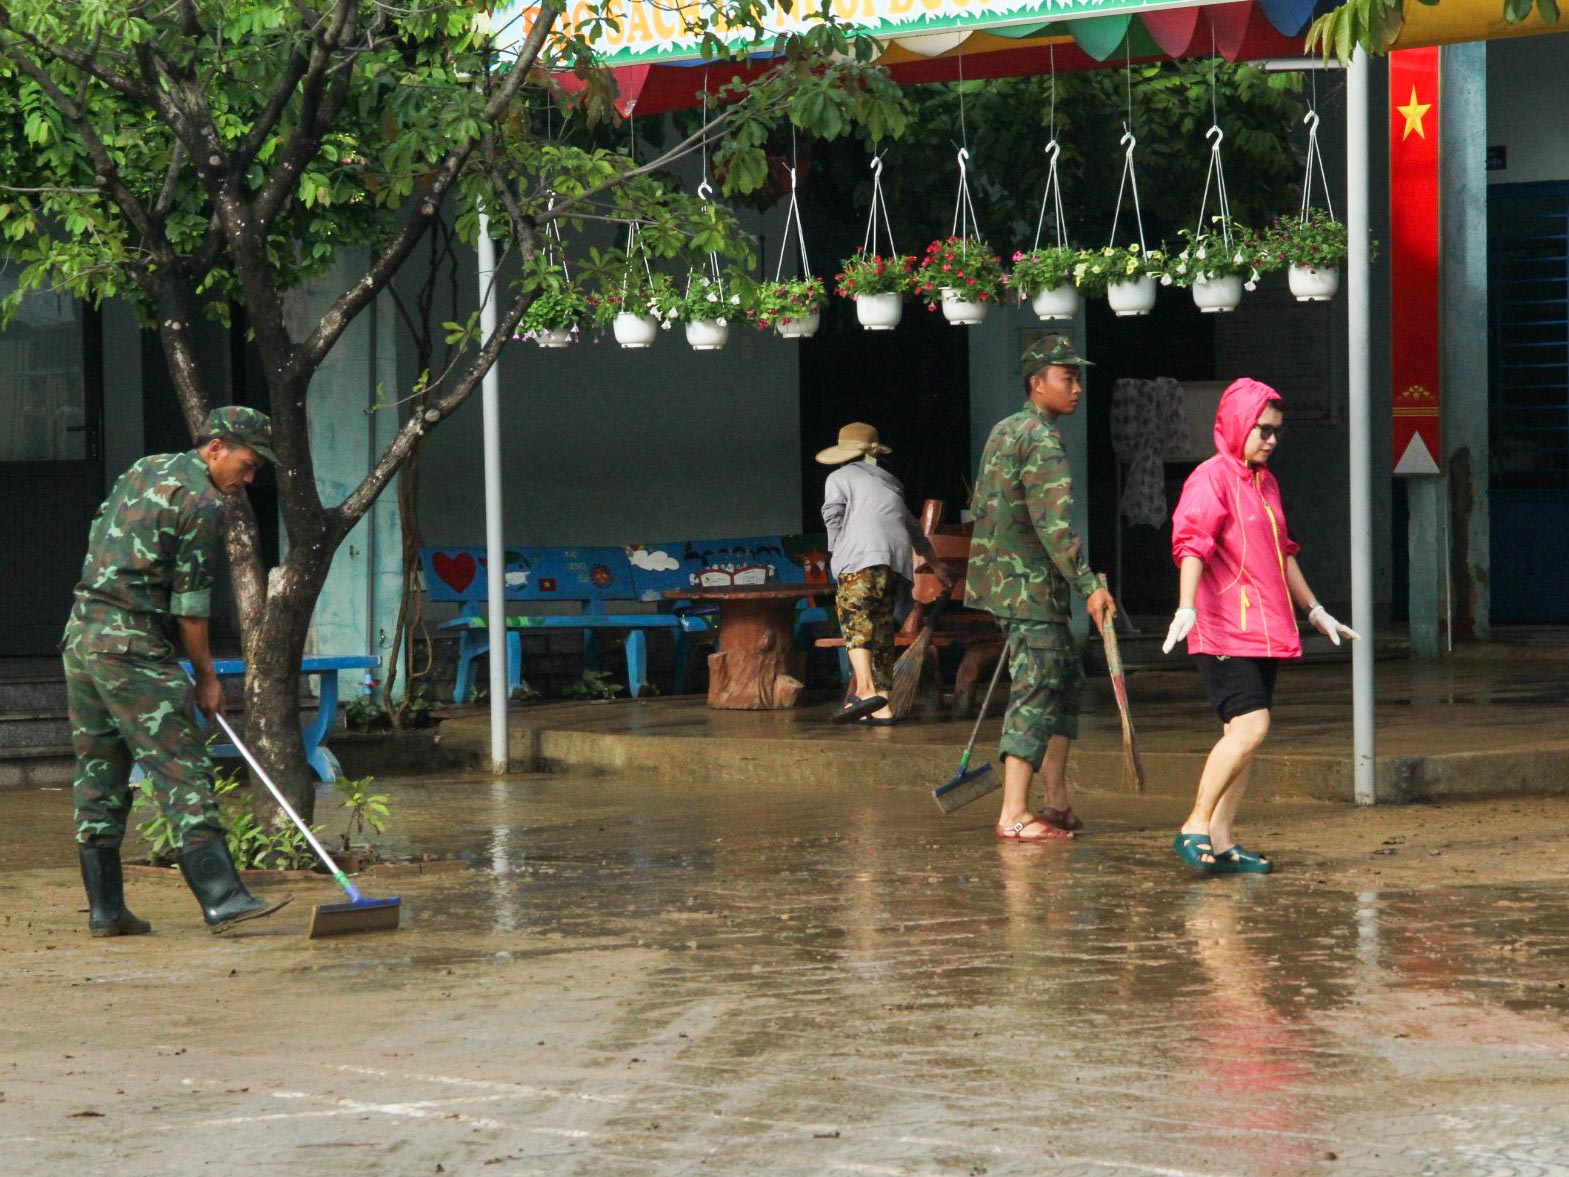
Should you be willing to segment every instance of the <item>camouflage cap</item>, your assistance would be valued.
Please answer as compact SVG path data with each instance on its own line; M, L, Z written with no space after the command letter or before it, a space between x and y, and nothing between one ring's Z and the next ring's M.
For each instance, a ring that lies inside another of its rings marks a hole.
M1027 346L1022 355L1022 375L1027 378L1046 367L1055 365L1070 366L1092 365L1089 361L1078 354L1071 339L1065 334L1049 333L1034 341Z
M203 422L203 435L231 440L249 447L271 463L276 464L278 459L272 448L271 420L268 416L253 408L230 405L211 410Z

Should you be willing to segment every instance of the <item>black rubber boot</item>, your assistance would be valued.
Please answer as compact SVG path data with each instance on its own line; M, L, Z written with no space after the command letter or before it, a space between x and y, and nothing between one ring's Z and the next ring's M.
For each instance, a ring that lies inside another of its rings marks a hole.
M184 879L201 904L205 921L213 932L220 932L242 921L269 915L290 902L291 894L276 900L263 900L250 894L241 881L224 839L220 837L180 850L178 863Z
M151 930L150 924L136 917L125 908L123 882L119 847L79 845L78 849L81 871L90 909L89 926L92 937L105 937L148 934Z

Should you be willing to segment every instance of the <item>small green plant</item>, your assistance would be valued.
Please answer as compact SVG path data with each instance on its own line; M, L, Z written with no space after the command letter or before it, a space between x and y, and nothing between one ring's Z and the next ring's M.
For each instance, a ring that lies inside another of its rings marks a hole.
M231 856L239 869L304 869L315 865L315 856L304 836L291 824L272 831L261 825L250 810L238 768L214 766L213 788ZM151 779L144 777L139 783L131 814L134 831L148 848L149 862L166 867L175 863L180 847L172 825L156 804ZM137 813L149 811L148 815L137 821Z
M661 272L649 272L630 266L618 284L609 285L592 303L594 321L600 325L608 325L621 313L659 318L661 305L667 305L677 294L671 277Z
M585 670L580 679L566 687L563 693L565 697L575 699L604 700L613 699L626 690L623 686L610 680L608 673L594 670Z
M1007 278L1008 285L1017 292L1021 299L1028 299L1041 292L1056 289L1073 282L1075 267L1082 256L1079 250L1063 246L1015 252L1012 259L1013 267Z
M586 297L559 271L554 271L542 277L539 292L524 314L521 325L526 335L532 335L545 330L574 330L591 321L590 305Z
M425 684L421 683L407 691L401 705L403 727L408 728L422 728L432 725L435 721Z
M840 297L853 299L861 295L908 294L915 290L914 257L907 255L884 256L859 251L843 261L835 280L836 291Z
M684 289L672 284L657 292L654 311L664 329L669 329L675 323L711 321L723 324L741 316L741 296L722 280L695 270L688 275Z
M805 319L820 311L826 297L824 282L819 278L810 276L779 282L759 283L744 301L747 315L761 330Z
M1005 276L999 258L984 242L964 236L952 236L929 243L916 278L916 291L933 311L942 306L944 289L953 289L955 298L963 302L988 302L997 300L1005 284Z
M390 726L390 718L386 710L375 697L361 697L350 702L345 709L345 723L350 730L358 732L367 732L387 730Z
M1215 217L1216 229L1196 233L1188 228L1179 231L1185 242L1183 248L1169 257L1161 278L1162 284L1189 288L1196 282L1239 276L1244 277L1246 289L1253 290L1260 275L1262 249L1257 235L1234 221L1223 224Z
M1322 209L1311 209L1305 221L1295 214L1280 217L1262 234L1260 252L1265 269L1273 270L1293 265L1324 269L1340 267L1344 264L1349 248L1347 227Z
M349 811L348 824L341 836L341 843L346 852L355 837L364 837L367 830L376 834L384 833L390 815L389 798L385 793L370 793L375 778L367 777L357 779L341 778L335 782L335 788L344 798L342 809Z
M1074 268L1074 283L1084 295L1103 295L1110 285L1134 282L1146 277L1160 277L1165 273L1166 255L1162 249L1145 250L1134 243L1124 247L1108 246L1101 249L1083 251Z

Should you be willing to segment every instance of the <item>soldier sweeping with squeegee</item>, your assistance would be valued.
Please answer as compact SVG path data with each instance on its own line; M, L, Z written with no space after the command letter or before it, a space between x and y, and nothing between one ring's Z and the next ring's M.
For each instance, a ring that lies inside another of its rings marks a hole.
M145 934L152 929L125 907L120 852L131 801L129 774L133 760L142 766L179 843L178 864L213 932L279 910L291 897L270 901L251 896L237 874L220 824L208 752L192 711L192 683L180 666L174 637L193 667L195 705L208 717L223 711L223 696L209 650L210 599L225 496L243 493L265 461L274 461L269 417L252 409L230 405L210 412L195 450L142 458L120 477L92 523L87 555L62 643L76 768L74 803L80 863L90 907L89 928L94 937Z

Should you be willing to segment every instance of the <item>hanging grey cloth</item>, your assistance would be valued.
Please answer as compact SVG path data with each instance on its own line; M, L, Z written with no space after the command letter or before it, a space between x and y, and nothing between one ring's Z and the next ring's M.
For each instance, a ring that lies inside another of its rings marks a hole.
M1111 411L1111 441L1116 458L1124 469L1124 483L1118 511L1130 523L1160 526L1167 518L1163 463L1167 457L1178 457L1189 451L1181 385L1170 377L1151 380L1125 378L1114 382Z

